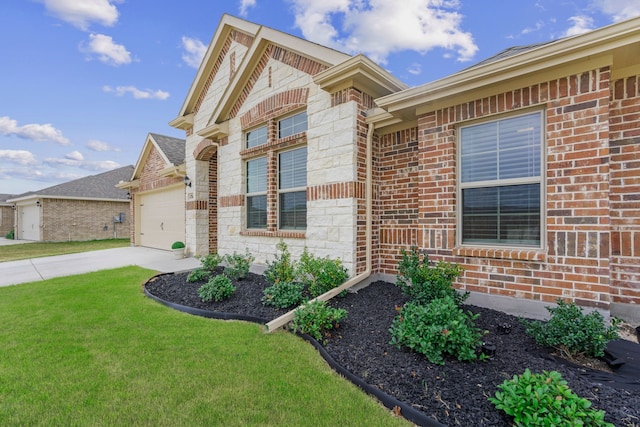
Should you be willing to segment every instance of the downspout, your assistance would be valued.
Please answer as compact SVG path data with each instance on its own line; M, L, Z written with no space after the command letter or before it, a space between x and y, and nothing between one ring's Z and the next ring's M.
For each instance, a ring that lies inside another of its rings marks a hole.
M327 301L342 292L358 284L367 279L371 275L372 269L372 206L373 202L372 151L372 142L375 129L375 124L369 122L366 140L366 166L365 189L365 201L366 207L365 214L366 218L365 239L366 261L365 270L339 286L309 301ZM291 321L294 315L295 309L265 324L266 332L270 333L282 327Z

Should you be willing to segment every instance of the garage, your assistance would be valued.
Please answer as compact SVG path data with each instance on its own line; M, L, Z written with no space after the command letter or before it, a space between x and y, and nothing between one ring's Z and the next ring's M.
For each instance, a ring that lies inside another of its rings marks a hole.
M170 250L172 242L179 241L185 242L185 216L184 185L179 184L172 187L152 192L138 194L135 199L136 203L135 209L136 213L136 230L139 230L136 240L137 244L141 246L166 250Z
M18 233L17 239L26 240L37 241L41 240L40 231L40 216L39 205L34 205L25 206L18 206L18 225L17 229Z

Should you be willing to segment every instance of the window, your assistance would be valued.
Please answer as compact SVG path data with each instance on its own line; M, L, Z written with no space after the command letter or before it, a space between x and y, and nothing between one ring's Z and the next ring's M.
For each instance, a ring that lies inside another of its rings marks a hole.
M246 187L247 197L247 228L267 228L267 197L266 193L267 187L267 161L266 157L261 157L247 162L246 176L247 189Z
M541 246L541 237L542 175L541 170L542 148L542 112L538 112L464 127L460 129L460 162L461 240L463 244L475 243L517 246Z
M307 210L306 206L307 162L307 149L305 147L297 149L283 152L279 154L278 188L279 226L280 229L296 230L302 230L306 229L306 216Z
M300 133L307 130L307 116L306 111L297 114L293 116L283 119L278 122L278 138L282 139L283 138Z
M246 148L252 148L263 144L267 142L268 137L267 132L267 126L264 126L253 130L246 133Z

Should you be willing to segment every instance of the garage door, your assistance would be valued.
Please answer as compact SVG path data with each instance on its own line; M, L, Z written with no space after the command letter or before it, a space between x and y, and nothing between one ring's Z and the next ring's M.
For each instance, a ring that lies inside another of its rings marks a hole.
M41 239L40 234L40 211L38 206L32 205L34 206L26 206L18 207L19 211L18 238L25 240L39 241Z
M171 244L176 241L185 241L185 213L184 186L181 185L170 189L145 194L141 194L136 198L139 203L137 207L137 211L140 220L135 222L139 225L138 238L139 245L166 250L171 250Z

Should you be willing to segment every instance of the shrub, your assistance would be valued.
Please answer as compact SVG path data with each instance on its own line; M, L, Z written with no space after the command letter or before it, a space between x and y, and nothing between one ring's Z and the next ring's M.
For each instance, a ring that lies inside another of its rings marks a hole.
M328 306L325 301L313 301L304 306L295 310L292 322L292 328L294 332L306 333L320 342L327 331L338 327L338 322L346 317L347 313L344 309L333 308Z
M207 270L212 271L216 269L222 261L222 257L216 253L211 253L203 257L200 257L201 267Z
M190 282L196 282L204 280L208 280L208 279L212 272L209 270L201 267L191 271L187 277L187 281Z
M264 273L265 279L272 284L276 284L280 282L295 282L295 264L291 259L291 255L285 242L281 240L276 246L276 250L280 253L276 253L275 258L272 262L267 262L267 267Z
M239 254L235 252L232 254L228 254L224 256L224 260L227 264L223 272L229 277L235 280L239 280L244 279L249 271L251 264L255 259L248 251L244 254Z
M459 305L468 297L469 291L462 294L455 290L452 284L455 279L461 276L463 269L459 265L440 261L435 266L431 266L427 256L421 257L416 247L412 247L410 253L402 249L402 257L398 265L398 273L396 283L407 296L421 303L425 304L434 299L449 296Z
M217 301L221 301L230 297L234 293L236 289L229 278L225 274L220 274L211 279L198 289L198 294L203 302Z
M171 249L180 249L185 248L185 244L184 243L180 241L177 241L172 244Z
M604 411L592 409L590 401L573 393L562 378L560 373L553 371L540 374L532 374L528 368L522 375L514 375L513 379L507 380L498 386L499 391L488 400L497 408L512 417L515 426L603 426L614 427L613 425L604 421Z
M558 307L545 307L552 315L548 322L521 320L526 327L526 332L530 335L541 345L556 348L569 358L582 354L593 357L603 357L607 342L618 338L618 321L614 318L611 326L606 327L602 315L596 310L584 316L581 308L572 303L567 304L563 300L557 299Z
M304 285L300 283L290 282L279 282L267 288L263 291L263 296L262 301L264 305L271 306L278 308L288 308L300 304L304 299L303 295Z
M332 260L328 258L317 258L311 254L305 248L296 269L296 277L306 286L308 286L310 294L314 297L318 296L338 286L346 281L349 276L346 268L342 265L342 261L339 259Z
M10 240L14 240L15 236L14 235L14 231L12 228L5 236L5 238Z
M404 346L426 356L431 363L444 364L443 354L448 354L455 357L461 361L469 361L477 359L476 348L480 345L481 331L474 324L475 319L479 316L464 312L450 296L436 298L426 305L416 301L410 301L403 306L399 314L394 320L390 329L392 338L390 344L400 347Z

